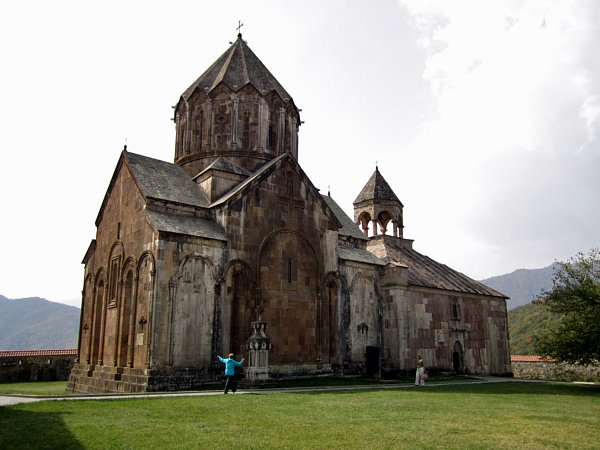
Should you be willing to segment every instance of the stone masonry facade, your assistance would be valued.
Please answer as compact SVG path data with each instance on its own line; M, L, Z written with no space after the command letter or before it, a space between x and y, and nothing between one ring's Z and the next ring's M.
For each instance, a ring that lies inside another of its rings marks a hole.
M261 371L261 376L277 377L329 375L391 376L412 371L419 353L431 369L462 373L511 374L505 296L417 252L403 234L403 205L377 168L354 202L354 220L330 196L321 194L298 163L298 137L301 110L240 36L182 95L175 109L176 138L174 164L123 150L96 218L96 234L85 254L78 359L70 374L69 389L80 392L130 392L191 389L220 378L221 370L215 356L229 353L246 354L254 326L267 333L261 342L268 342L268 367Z

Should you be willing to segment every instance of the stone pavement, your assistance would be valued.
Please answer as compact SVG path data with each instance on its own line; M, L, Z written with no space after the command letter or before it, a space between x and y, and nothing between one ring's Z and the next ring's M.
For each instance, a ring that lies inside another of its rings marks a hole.
M223 395L222 391L188 391L184 392L169 392L134 394L108 394L60 396L39 396L10 394L6 395L0 395L0 407L5 406L43 401L70 401L93 400L105 400L147 398L184 397L198 397ZM391 384L384 384L343 386L327 386L296 388L280 388L248 389L238 390L236 394L228 395L291 393L302 393L336 391L374 390L408 388L418 388L412 384ZM433 381L420 388L425 388L448 385L480 384L485 383L510 382L514 381L529 382L533 380L527 380L504 377L478 377L478 378L464 381L438 382Z

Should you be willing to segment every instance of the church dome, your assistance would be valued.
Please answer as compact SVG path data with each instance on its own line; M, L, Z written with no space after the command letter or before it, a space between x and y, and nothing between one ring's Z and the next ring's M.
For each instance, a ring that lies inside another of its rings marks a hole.
M241 168L251 172L282 153L287 152L298 158L298 129L301 122L298 109L287 92L238 34L237 40L195 81L185 90L175 108L174 118L176 127L175 163L186 169L193 177L221 157L225 157Z

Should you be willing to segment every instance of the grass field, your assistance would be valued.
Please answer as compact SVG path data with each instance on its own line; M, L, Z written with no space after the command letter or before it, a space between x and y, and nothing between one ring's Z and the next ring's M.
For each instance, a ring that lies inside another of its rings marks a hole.
M0 383L0 395L5 394L34 395L43 396L68 395L65 390L67 383L66 381L52 381L50 382L24 382Z
M600 387L595 385L507 382L506 383L434 386L427 387L317 393L286 393L250 395L240 394L202 397L119 400L46 401L0 408L0 448L122 449L221 448L309 449L314 448L381 449L385 448L502 449L598 449L600 445Z

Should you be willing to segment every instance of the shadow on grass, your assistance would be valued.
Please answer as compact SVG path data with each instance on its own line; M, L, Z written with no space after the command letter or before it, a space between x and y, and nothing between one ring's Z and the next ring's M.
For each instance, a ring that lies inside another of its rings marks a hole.
M0 407L0 449L20 449L31 448L40 449L44 448L53 449L57 448L66 449L81 450L85 448L73 435L66 426L60 413L52 412L33 412L21 410L16 407Z

